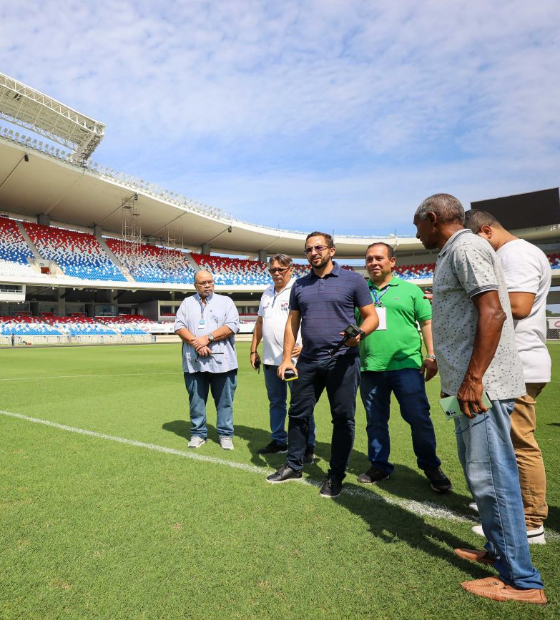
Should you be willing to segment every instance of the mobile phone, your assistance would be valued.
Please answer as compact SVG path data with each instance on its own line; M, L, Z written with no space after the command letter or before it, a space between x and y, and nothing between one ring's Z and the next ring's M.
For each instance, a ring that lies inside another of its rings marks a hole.
M258 373L260 373L261 363L261 362L260 358L259 358L255 360L254 365L255 371L256 369Z
M456 396L450 396L439 400L439 403L444 413L447 420L448 420L460 417L464 415L460 408L458 400ZM492 403L486 393L483 393L482 403L489 409L492 407Z
M284 373L284 381L287 381L285 382L296 380L298 377L297 373L291 370L286 370Z

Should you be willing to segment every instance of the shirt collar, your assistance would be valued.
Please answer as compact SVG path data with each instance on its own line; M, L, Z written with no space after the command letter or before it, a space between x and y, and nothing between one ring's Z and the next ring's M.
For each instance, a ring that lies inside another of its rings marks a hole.
M399 279L397 276L393 275L392 279L390 281L386 286L397 286L399 283ZM373 288L380 290L378 286L374 283L372 282L371 278L368 278L368 285L370 289Z
M338 277L340 274L341 268L339 264L335 261L333 261L333 269L330 273L323 277L323 278L327 277L332 276ZM321 279L315 273L311 267L310 273L311 277L317 279Z
M211 293L206 299L206 303L209 303L212 299L214 295L214 293ZM202 304L202 300L198 292L197 294L196 292L195 297L200 304Z
M465 234L473 234L471 230L466 228L462 228L451 236L447 241L439 253L438 258L443 257L450 249L452 245L459 236Z

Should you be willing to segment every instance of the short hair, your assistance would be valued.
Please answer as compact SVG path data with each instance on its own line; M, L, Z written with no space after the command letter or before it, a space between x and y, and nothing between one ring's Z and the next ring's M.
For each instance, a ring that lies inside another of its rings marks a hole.
M333 238L330 234L323 232L318 231L314 231L307 235L305 242L307 243L308 239L312 237L321 236L325 239L326 242L329 249L335 247L334 239Z
M500 222L490 213L486 211L477 209L471 209L465 213L465 227L471 229L476 235L481 229L483 225L502 228Z
M293 261L291 257L285 254L281 253L277 253L269 258L268 265L272 265L273 262L277 262L281 265L285 267L293 267Z
M366 249L365 255L367 253L371 247L378 246L384 246L387 250L387 254L389 259L391 259L395 257L395 253L394 248L390 245L384 242L374 242L369 245Z
M465 214L463 206L459 200L450 194L440 193L431 196L425 199L416 210L415 217L422 221L426 219L429 212L433 212L437 215L439 220L443 223L447 223L458 222L463 225L464 223Z

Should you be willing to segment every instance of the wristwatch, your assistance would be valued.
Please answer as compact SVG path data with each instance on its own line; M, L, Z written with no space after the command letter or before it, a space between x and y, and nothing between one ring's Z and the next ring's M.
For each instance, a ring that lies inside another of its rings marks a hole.
M366 333L361 329L359 331L360 338L361 340L365 338L366 337Z
M207 336L209 343L213 342L215 339L212 333L209 333Z
M426 359L430 359L431 360L436 361L436 356L434 355L426 355Z

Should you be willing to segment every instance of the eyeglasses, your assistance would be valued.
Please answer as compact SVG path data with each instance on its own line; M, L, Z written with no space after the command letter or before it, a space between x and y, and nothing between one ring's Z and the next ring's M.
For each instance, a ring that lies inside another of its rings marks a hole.
M286 267L284 268L270 268L268 269L269 273L273 274L277 273L282 274L286 272L286 271L290 269L290 267Z
M324 250L329 249L328 246L322 245L314 245L316 246L306 247L305 250L305 254L311 254L314 250L319 253L322 253Z

